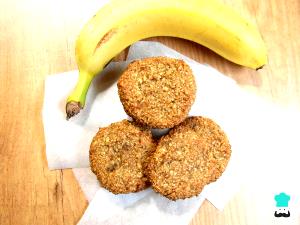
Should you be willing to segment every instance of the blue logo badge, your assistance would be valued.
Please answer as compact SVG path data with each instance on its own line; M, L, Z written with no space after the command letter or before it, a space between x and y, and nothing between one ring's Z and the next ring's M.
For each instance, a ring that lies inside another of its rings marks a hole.
M290 200L290 196L283 192L279 194L274 196L274 198L276 202L276 209L274 215L276 217L290 217L290 212L288 207L288 203Z

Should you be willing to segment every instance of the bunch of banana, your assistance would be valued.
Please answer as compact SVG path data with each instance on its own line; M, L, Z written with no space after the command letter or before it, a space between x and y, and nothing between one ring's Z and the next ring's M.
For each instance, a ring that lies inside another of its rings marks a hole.
M75 88L68 98L66 107L67 119L77 114L84 106L87 91L94 76L100 73L110 60L127 47L138 40L155 36L172 36L190 40L205 46L227 59L237 64L256 69L261 67L267 62L266 49L264 43L258 30L251 22L243 18L233 10L227 6L215 0L114 0L99 10L97 14L85 25L80 33L76 43L76 56L79 72L79 77L78 82Z

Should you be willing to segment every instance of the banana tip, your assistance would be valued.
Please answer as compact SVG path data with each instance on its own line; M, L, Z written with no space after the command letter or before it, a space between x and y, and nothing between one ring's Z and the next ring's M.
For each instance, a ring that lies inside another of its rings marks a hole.
M67 116L66 119L68 120L72 117L78 114L80 111L82 107L81 107L79 102L78 102L70 101L72 102L68 102L66 105L66 112Z
M264 65L261 66L257 68L256 67L256 71L263 69Z

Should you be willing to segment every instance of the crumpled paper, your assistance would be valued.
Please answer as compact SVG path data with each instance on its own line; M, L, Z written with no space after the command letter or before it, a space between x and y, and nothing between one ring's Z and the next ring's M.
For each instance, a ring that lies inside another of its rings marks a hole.
M150 193L145 197L136 202L125 209L116 213L112 217L110 211L102 211L103 206L102 201L104 196L99 195L100 191L98 191L96 195L90 204L85 213L77 225L96 225L100 224L107 225L125 225L123 224L137 225L144 224L142 225L162 224L160 225L171 224L182 224L188 224L193 216L195 214L205 198L202 196L194 197L189 199L183 200L178 200L175 202L167 199L152 191L152 189L147 189ZM106 213L110 213L111 217L107 218Z
M66 100L70 92L75 86L78 75L78 71L74 71L48 76L45 82L45 93L43 109L43 116L44 130L46 142L46 152L49 169L80 168L84 168L89 167L88 150L93 137L100 127L107 126L113 122L128 118L119 100L116 82L120 73L126 68L127 62L122 63L110 63L106 68L102 75L96 77L91 86L87 95L86 105L79 115L67 121L65 111Z
M237 168L239 163L237 151L233 148L239 149L237 141L235 144L234 138L236 126L232 125L233 116L229 107L224 107L235 102L227 100L239 90L234 81L222 75L217 71L207 66L201 65L158 43L152 42L139 42L131 47L128 56L129 60L156 55L165 55L185 59L194 72L197 84L197 96L189 115L201 115L210 117L219 123L228 135L233 147L232 157L226 171L218 181L206 187L200 196L187 200L173 202L160 196L151 190L125 196L128 201L125 202L119 199L125 197L121 195L115 196L100 187L95 177L88 168L82 168L74 169L74 173L88 199L91 203L79 224L100 224L101 220L105 225L112 219L116 225L116 217L121 221L129 221L128 215L132 215L130 224L138 223L150 217L157 218L165 224L175 224L176 221L184 224L189 222L206 196L219 196L219 198L211 201L215 206L222 209L228 200L239 187ZM80 115L68 121L65 120L64 101L74 85L78 75L76 71L61 74L48 77L45 84L45 102L43 110L44 125L46 141L46 150L49 168L53 169L89 167L88 154L89 146L92 138L99 128L127 117L119 100L116 83L120 74L126 67L129 62L113 62L108 65L100 76L96 77L88 93L86 106ZM139 211L145 213L139 217L132 216ZM160 209L162 204L165 210ZM108 210L102 210L101 206ZM215 194L211 194L212 189ZM100 208L102 213L98 213Z
M272 123L274 118L270 116L270 110L274 111L274 106L270 106L258 98L254 98L241 90L232 79L228 78L209 66L202 65L159 43L151 42L138 42L129 49L128 60L152 56L163 55L175 58L182 58L190 65L195 75L197 86L197 96L189 115L200 115L210 117L220 125L228 135L232 148L232 157L225 172L218 181L206 186L200 196L187 200L173 202L160 196L149 189L145 191L124 196L112 194L100 187L95 177L89 169L88 154L89 145L92 138L99 128L127 117L119 100L117 92L116 80L129 62L110 63L105 69L100 76L96 77L88 93L86 106L80 115L68 121L65 120L65 99L74 86L78 75L78 71L74 71L47 77L45 84L45 98L43 110L43 118L45 133L47 158L50 169L77 168L73 170L87 198L91 202L79 224L148 224L149 222L159 224L187 224L191 219L205 198L212 202L217 208L222 209L226 203L237 190L246 174L248 181L251 176L248 169L250 159L255 160L256 166L251 173L257 175L257 167L262 160L256 158L256 154L266 157L268 151L260 152L269 137L264 134ZM281 135L280 130L276 133L273 128L274 135ZM282 122L281 127L287 125Z

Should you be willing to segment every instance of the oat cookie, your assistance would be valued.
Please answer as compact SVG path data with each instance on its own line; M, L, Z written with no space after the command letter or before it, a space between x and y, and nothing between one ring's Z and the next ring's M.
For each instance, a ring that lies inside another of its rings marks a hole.
M104 128L100 128L98 132L93 139L90 148L90 163L91 169L96 176L103 187L116 194L123 193L137 192L146 188L149 184L147 177L145 174L145 167L147 166L149 155L155 151L156 145L149 129L141 128L134 123L124 120L123 121L111 124L110 126Z
M134 61L128 65L127 69L122 74L118 82L118 92L125 111L130 116L139 123L154 128L170 128L182 122L186 117L195 99L196 89L196 85L192 71L188 65L182 60L163 57L152 57Z
M180 124L174 127L166 136L162 137L158 144L157 148L150 160L148 167L149 178L155 191L160 193L166 197L173 200L188 198L199 194L205 185L218 179L225 170L231 154L231 147L225 134L217 124L210 119L200 117L192 117L188 118Z

